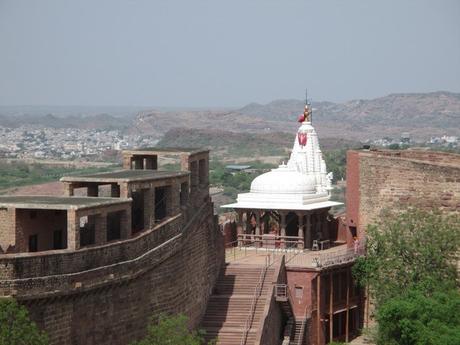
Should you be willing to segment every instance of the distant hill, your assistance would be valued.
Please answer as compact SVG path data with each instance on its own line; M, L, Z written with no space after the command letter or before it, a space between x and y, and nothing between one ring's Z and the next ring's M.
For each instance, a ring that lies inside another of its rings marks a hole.
M427 140L432 136L453 135L460 135L460 94L448 92L393 94L384 97L368 100L355 100L342 103L324 102L313 102L314 113L313 121L320 137L334 137L360 141L388 136L398 138L402 132L409 132L413 138ZM299 114L303 112L304 102L297 100L277 100L264 105L252 103L242 108L231 111L146 112L140 113L134 122L133 130L137 132L154 134L159 136L171 129L177 127L183 127L205 129L223 129L227 131L244 132L287 132L292 133L298 126L296 120Z
M161 147L206 147L211 149L214 155L234 158L239 157L250 157L254 159L265 156L288 156L289 152L292 148L296 136L292 133L273 132L267 133L240 133L221 130L205 129L175 128L167 132L157 145ZM337 138L320 138L320 145L323 150L330 150L334 149L360 147L361 143L355 141Z
M170 130L178 127L211 130L220 130L241 133L276 133L280 132L293 133L298 127L296 120L299 114L303 112L304 101L292 100L276 100L267 104L251 103L239 109L210 109L190 110L184 109L162 110L140 110L146 108L122 107L107 108L97 107L92 108L78 107L0 107L0 126L15 127L25 124L41 127L96 129L120 129L126 133L146 135L159 139ZM442 91L429 93L392 94L384 97L367 100L354 100L342 103L324 102L313 102L313 122L320 138L341 138L354 141L363 141L387 136L397 138L404 132L408 132L413 138L427 140L432 136L453 135L460 136L460 94Z
M431 93L392 94L387 96L370 100L355 100L343 103L313 102L314 114L313 120L319 133L326 136L354 137L361 140L373 137L391 136L397 137L403 132L410 132L414 138L427 139L431 136L447 134L460 135L460 94L440 91ZM304 103L297 100L277 100L264 105L254 103L237 110L241 114L283 122L294 121L302 111Z

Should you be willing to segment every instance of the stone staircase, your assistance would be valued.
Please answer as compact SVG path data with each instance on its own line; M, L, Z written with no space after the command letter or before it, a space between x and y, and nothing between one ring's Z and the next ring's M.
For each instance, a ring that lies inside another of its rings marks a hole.
M254 297L255 289L259 282L264 266L258 265L227 264L223 269L216 284L213 295L210 297L206 311L200 328L206 331L205 340L209 341L213 339L217 339L217 345L240 345L241 341ZM260 297L256 300L254 316L251 326L247 334L246 345L255 345L256 334L261 320L267 298L269 298L272 291L272 281L274 269L268 268L262 284Z

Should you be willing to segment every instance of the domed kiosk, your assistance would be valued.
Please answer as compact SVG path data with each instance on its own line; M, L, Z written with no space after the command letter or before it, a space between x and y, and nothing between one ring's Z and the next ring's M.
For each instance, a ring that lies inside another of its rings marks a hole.
M241 224L238 233L238 241L239 245L274 246L285 248L294 246L300 249L308 248L321 249L330 245L329 216L329 211L332 206L343 204L330 200L330 196L332 173L327 173L326 167L318 141L316 132L311 122L312 111L310 106L307 102L304 112L299 118L300 126L297 132L290 158L287 163L257 177L253 180L249 193L238 194L237 203L221 206L225 208L232 208L238 213Z

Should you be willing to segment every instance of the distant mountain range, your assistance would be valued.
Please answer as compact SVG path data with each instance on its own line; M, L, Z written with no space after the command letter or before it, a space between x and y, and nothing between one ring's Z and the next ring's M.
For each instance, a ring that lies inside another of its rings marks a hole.
M14 114L0 106L0 126L13 127L25 124L49 127L64 127L112 129L120 129L127 132L148 135L161 139L168 131L178 128L209 130L211 134L215 131L268 134L282 132L293 133L298 125L296 121L298 115L303 112L304 102L299 100L277 100L264 105L253 103L239 109L227 110L188 110L180 109L171 111L159 110L136 110L137 115L132 117L132 109L114 110L90 114L77 114L67 111L65 116L50 114L32 115L19 112L18 108ZM404 132L408 132L415 140L428 140L431 136L460 135L460 93L441 92L394 94L370 100L355 100L342 103L324 102L313 102L313 122L321 138L342 138L353 141L361 141L380 138L387 136L397 138Z
M407 132L416 140L428 140L431 136L454 135L460 135L460 94L448 92L434 92L432 93L395 94L370 100L356 100L343 103L323 102L313 102L313 122L318 132L321 137L334 137L360 141L385 137L399 138L403 132ZM137 132L160 135L173 128L180 127L206 129L217 129L236 132L287 132L292 133L298 126L296 120L299 114L303 112L304 102L297 100L277 100L264 105L253 103L240 109L224 112L220 111L180 112L144 112L139 114L135 120L133 128Z

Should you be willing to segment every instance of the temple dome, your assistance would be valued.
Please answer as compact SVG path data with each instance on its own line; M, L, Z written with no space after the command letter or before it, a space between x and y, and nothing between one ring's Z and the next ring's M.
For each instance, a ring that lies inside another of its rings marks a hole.
M281 165L280 167L269 172L263 174L255 178L251 184L250 192L254 193L281 194L308 194L315 193L315 177L311 175L306 175L294 170L289 169L286 165Z

